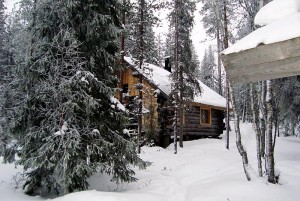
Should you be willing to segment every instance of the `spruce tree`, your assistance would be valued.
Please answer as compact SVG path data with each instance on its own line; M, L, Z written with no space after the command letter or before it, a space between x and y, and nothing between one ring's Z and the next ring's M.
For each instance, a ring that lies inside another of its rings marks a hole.
M175 108L175 119L177 119L177 113L176 108L178 109L179 127L180 147L183 147L183 117L184 111L187 107L188 103L192 101L194 97L194 95L201 92L201 89L198 81L196 78L198 63L197 59L195 56L191 39L191 32L193 27L194 17L194 13L196 6L196 1L180 1L176 0L170 5L174 8L169 16L170 22L170 27L175 27L174 31L175 41L173 48L174 54L175 55L173 63L175 64L175 70L172 74L172 78L174 82L174 84L172 96L175 95L175 100L178 93L178 104L174 106Z
M159 60L158 51L156 43L156 39L155 34L153 28L159 19L153 14L159 7L159 0L152 0L150 1L144 1L143 8L140 1L132 2L127 6L128 10L128 15L126 25L126 43L125 50L128 55L135 59L139 59L141 50L140 45L140 40L141 36L139 28L142 23L143 25L143 39L144 43L143 52L144 61L152 64L159 65ZM143 11L143 17L145 19L141 23L141 8Z
M21 70L21 75L27 78L20 81L18 90L26 92L24 103L25 107L20 108L16 115L17 120L11 127L12 135L17 141L19 149L17 152L20 158L17 162L24 166L26 179L24 186L25 192L31 195L62 192L67 193L76 190L83 190L88 188L87 179L98 171L105 172L111 175L114 182L128 182L135 181L134 172L131 168L133 164L141 168L145 168L146 163L140 159L136 153L134 144L128 140L128 136L122 132L127 121L126 112L118 101L114 97L117 80L114 72L122 68L118 65L117 42L120 28L119 17L119 4L117 0L104 1L88 0L79 1L75 0L66 1L62 0L34 0L32 8L32 19L28 32L30 36L30 45L27 59Z
M200 76L201 81L205 84L212 89L217 90L217 85L215 75L214 76L216 66L214 54L212 48L211 44L208 49L205 50L205 53L203 59L201 63Z
M5 74L6 56L4 45L4 39L6 34L5 27L5 16L4 11L5 9L4 4L4 0L0 0L0 108L3 106L3 96L4 88L6 83L4 81ZM4 142L5 140L3 136L3 129L1 125L1 123L0 125L0 154L3 153L3 152L5 148L5 144ZM0 124L2 121L3 122L4 119L2 110L0 109Z
M2 82L2 90L0 94L0 109L1 119L0 123L1 131L0 144L2 145L3 149L1 154L4 156L4 162L13 162L15 156L15 152L18 150L15 138L12 134L15 126L22 116L20 114L21 108L25 108L24 102L26 95L23 90L19 90L23 87L23 80L28 79L21 74L23 65L27 55L26 52L29 43L28 36L26 29L28 25L29 11L32 5L30 1L22 1L20 4L20 10L11 12L8 16L7 15L4 35L2 39L3 44L2 49L2 58L1 62L2 76L1 80Z

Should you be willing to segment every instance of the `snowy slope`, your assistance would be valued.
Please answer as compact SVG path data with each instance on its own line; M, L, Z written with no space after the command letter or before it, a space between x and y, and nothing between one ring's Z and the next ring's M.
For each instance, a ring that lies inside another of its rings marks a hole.
M171 85L170 72L164 69L154 65L150 64L145 64L146 69L150 69L150 73L143 73L145 77L153 82L164 94L169 95L171 92ZM199 80L198 80L200 85L202 89L202 93L194 97L195 102L207 105L226 108L226 99L211 89L206 85ZM125 57L125 59L130 65L135 66L136 66L130 57Z
M173 155L173 145L166 149L155 147L143 147L141 157L146 160L151 161L152 165L143 171L137 170L137 176L140 180L136 183L124 184L118 186L108 181L110 176L104 175L95 175L91 180L90 190L82 192L73 193L63 197L56 198L52 201L161 201L243 201L295 201L299 200L300 194L299 188L300 184L300 139L279 137L277 141L275 154L276 166L280 171L280 185L267 184L266 179L257 179L256 177L250 182L247 181L243 172L241 158L238 153L234 143L235 139L233 133L231 133L231 145L229 151L225 149L225 141L216 139L204 139L188 142L184 142L184 148L179 150L177 155ZM0 200L21 201L33 200L34 201L41 201L44 199L37 197L31 198L22 194L20 189L14 190L14 186L11 179L14 172L20 171L9 165L0 164ZM255 140L254 132L250 124L242 124L243 141L249 154L249 159L254 170L256 169Z

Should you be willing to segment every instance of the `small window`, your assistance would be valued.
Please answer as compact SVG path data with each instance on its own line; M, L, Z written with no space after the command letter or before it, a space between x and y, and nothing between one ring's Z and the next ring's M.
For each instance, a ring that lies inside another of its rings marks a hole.
M202 108L200 111L200 124L206 124L210 125L211 123L211 109L209 108Z
M123 88L122 93L128 93L128 84L123 84Z

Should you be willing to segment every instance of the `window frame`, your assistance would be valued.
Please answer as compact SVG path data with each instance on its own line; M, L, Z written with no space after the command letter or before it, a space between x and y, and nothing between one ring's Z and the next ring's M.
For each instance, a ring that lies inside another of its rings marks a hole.
M211 108L207 107L206 107L201 108L200 106L200 125L204 125L208 126L212 125L212 117ZM204 110L207 111L208 111L208 122L202 122L202 115Z

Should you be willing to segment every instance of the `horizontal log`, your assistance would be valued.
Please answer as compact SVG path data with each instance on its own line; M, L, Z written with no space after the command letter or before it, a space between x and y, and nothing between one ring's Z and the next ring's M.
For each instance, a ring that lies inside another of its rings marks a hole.
M183 134L185 135L183 136L199 136L197 137L206 136L210 136L215 137L220 136L220 134L213 132L187 132ZM174 134L171 132L169 133L165 133L165 136L171 136Z
M218 130L222 130L218 127L208 127L210 128L206 127L183 127L183 132L195 131L196 132L217 132ZM170 127L165 129L167 131L173 131L174 129L174 127ZM179 126L178 128L180 128Z

